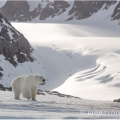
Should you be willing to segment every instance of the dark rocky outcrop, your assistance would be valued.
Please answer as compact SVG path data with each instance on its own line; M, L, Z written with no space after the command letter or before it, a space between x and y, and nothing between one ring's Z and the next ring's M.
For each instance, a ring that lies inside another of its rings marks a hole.
M41 90L38 90L37 93L39 95L46 95L47 94L52 95L56 95L60 97L72 98L76 98L81 99L81 98L73 96L60 93L56 91L51 91L43 90L45 91Z
M112 15L112 20L120 20L120 2L119 2L116 7Z
M95 13L96 13L101 9L105 10L109 10L109 7L116 5L115 9L113 9L113 14L112 14L110 19L113 20L119 20L120 18L120 2L115 1L117 0L107 1L103 1L99 0L93 1L81 1L77 0L71 1L74 4L70 4L70 1L69 2L62 0L52 0L54 1L46 0L40 0L43 2L38 2L38 4L34 10L30 11L30 7L27 1L26 0L20 1L14 1L8 0L5 5L1 8L0 7L0 12L10 21L31 21L36 18L40 20L45 20L50 17L53 18L56 16L58 16L67 11L68 13L68 18L67 20L77 19L78 20L87 18L91 16ZM30 4L33 4L37 1L29 1ZM42 4L47 4L43 7L42 8ZM69 9L70 8L72 9Z
M12 91L12 87L4 87L1 83L0 85L0 91Z
M107 10L110 6L115 4L117 2L115 1L81 1L75 0L74 4L72 8L69 12L69 16L70 15L74 13L74 15L70 18L69 19L69 20L75 18L79 20L80 19L84 19L90 17L93 13L97 13L103 6L104 5L106 6L102 9L105 10Z
M11 25L9 21L0 14L0 55L3 55L5 60L10 62L12 65L16 67L19 63L23 63L27 61L33 62L34 60L34 59L31 55L31 54L33 50L26 38ZM6 67L4 68L3 66L1 67L0 65L0 80L3 76L3 72ZM2 62L1 59L0 57L0 62Z
M0 91L6 91L4 86L1 84L0 85Z
M69 9L70 5L68 2L64 1L54 1L54 16L57 15L57 16L65 12L67 9L68 7Z
M12 87L5 87L5 90L8 91L12 91Z
M27 21L31 19L30 16L29 10L29 6L27 2L28 1L16 1L12 0L14 1L8 0L4 6L0 9L0 11L3 15L4 16L10 21L15 21L16 20L23 21Z
M1 79L3 75L1 71L3 71L2 67L0 67L0 79Z
M38 17L39 17L40 20L44 20L49 17L51 16L52 17L56 16L54 15L59 15L66 11L66 7L67 9L70 5L65 1L60 1L62 0L58 1L59 0L52 2L48 0L47 3L47 5L43 8L42 9L41 4L38 4L38 7L36 8L32 11L28 10L31 9L28 7L30 7L26 0L22 1L10 1L8 0L5 5L1 8L0 7L0 11L4 17L5 16L9 21L30 21L35 18ZM32 5L35 1L29 1Z
M18 63L22 63L28 61L29 61L33 62L34 60L31 55L32 49L29 43L26 38L13 27L12 26L7 20L8 19L5 19L1 14L0 17L0 29L1 27L0 32L0 55L2 54L5 58L5 60L9 61L12 65L17 66Z
M120 102L120 97L119 99L116 99L112 102Z

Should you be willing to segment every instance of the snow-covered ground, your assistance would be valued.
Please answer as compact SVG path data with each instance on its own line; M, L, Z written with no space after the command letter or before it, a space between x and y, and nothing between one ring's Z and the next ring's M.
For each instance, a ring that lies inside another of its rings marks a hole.
M0 95L2 96L0 100L0 119L42 119L68 119L89 118L120 118L120 104L118 103L114 103L105 101L103 102L97 101L93 101L75 98L68 98L60 97L53 95L48 95L46 92L46 95L37 95L37 101L33 101L24 99L21 97L21 100L14 100L13 97L13 93L11 92L4 92L0 91Z

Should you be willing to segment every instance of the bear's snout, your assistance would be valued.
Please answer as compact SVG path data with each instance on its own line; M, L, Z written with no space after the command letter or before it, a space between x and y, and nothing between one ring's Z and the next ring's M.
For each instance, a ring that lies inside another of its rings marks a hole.
M42 83L38 84L41 85L45 85L45 78L44 80L43 78Z

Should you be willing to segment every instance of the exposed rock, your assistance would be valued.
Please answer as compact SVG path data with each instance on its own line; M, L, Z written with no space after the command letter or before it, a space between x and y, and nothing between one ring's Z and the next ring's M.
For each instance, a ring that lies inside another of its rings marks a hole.
M8 91L12 91L12 87L5 87L5 90Z
M42 92L44 91L39 89L39 90L37 91Z
M51 91L44 90L44 92L49 93Z
M31 20L30 15L29 9L29 5L28 5L27 1L14 1L8 0L4 6L0 9L0 11L3 15L4 16L10 21L14 21L17 20L22 21L26 21Z
M52 95L56 95L60 97L72 98L76 98L81 99L81 98L73 96L60 93L56 91L51 91L43 90L45 91L39 90L37 92L38 95L46 95L47 94Z
M39 95L46 95L43 90L38 90L37 93Z
M116 99L112 102L120 102L120 97L119 99Z
M3 70L0 66L0 71L4 71Z
M0 90L5 91L5 87L4 86L0 84Z
M31 54L33 50L26 38L11 25L9 21L0 14L0 55L4 56L4 60L8 61L9 62L15 67L20 63L23 63L28 61L33 62L34 62L35 58L33 58ZM4 76L3 72L4 74L4 69L6 69L6 66L5 68L0 66L0 78L2 81L2 77ZM1 60L0 58L0 62L2 62Z
M1 79L3 75L2 72L0 72L0 79ZM3 70L2 67L0 67L0 71L4 71Z
M60 94L59 92L58 96L61 97L66 97L66 95L64 94Z
M7 20L8 19L5 19L0 13L0 55L2 54L5 58L5 60L9 61L12 65L17 66L18 63L22 63L28 61L29 61L33 62L34 60L31 55L32 51L32 49L29 43L26 38L13 27L12 26Z
M74 4L72 8L69 12L69 16L70 15L74 13L74 15L70 18L69 19L69 20L74 18L77 19L84 19L89 17L94 13L98 12L103 6L105 3L105 8L104 6L103 11L105 9L106 10L107 9L112 5L116 3L116 1L81 1L75 0Z
M114 11L112 15L112 20L120 20L120 2L119 2L114 10Z
M1 79L3 75L0 71L0 79Z
M1 8L0 7L0 11L8 20L13 21L31 21L36 18L40 20L45 20L50 17L52 18L56 17L54 16L60 17L58 16L66 12L67 12L68 19L66 20L76 19L78 20L87 18L94 14L95 13L97 13L100 9L107 10L109 9L109 7L115 4L116 4L116 6L114 10L113 8L113 13L111 17L111 20L119 20L120 18L120 2L116 3L118 2L116 0L108 1L97 1L99 0L93 1L81 1L77 0L71 1L74 4L70 4L70 0L69 2L68 2L64 0L52 0L54 1L46 0L42 0L38 2L39 1L29 1L29 3L25 0L23 1L12 1L8 0L5 5ZM30 8L29 4L30 4L32 5L33 3L37 2L38 5L31 11Z
M56 91L50 91L47 93L54 95L58 95L60 93Z
M0 90L3 91L12 91L12 87L4 87L1 83L0 86Z
M47 95L45 93L38 91L37 90L37 94L40 95Z
M58 16L59 15L66 11L66 7L67 9L70 5L65 1L60 1L62 0L58 1L59 0L55 1L52 2L48 0L48 1L45 1L41 2L41 4L39 3L37 8L36 8L32 11L28 10L30 9L30 7L26 0L22 1L10 1L8 0L5 5L1 8L0 7L0 12L10 21L30 21L35 18L39 17L40 20L44 20L49 17L54 17L56 15ZM41 6L42 2L44 4L46 2L47 2L47 4L43 9ZM30 4L34 4L35 1L29 1Z

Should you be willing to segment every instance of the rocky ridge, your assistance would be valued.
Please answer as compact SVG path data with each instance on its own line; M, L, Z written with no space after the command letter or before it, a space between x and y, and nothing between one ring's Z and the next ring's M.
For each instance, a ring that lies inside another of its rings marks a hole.
M119 99L116 99L112 102L120 102L120 97Z
M57 18L62 19L60 15L65 14L64 16L64 20L69 20L76 19L78 20L87 18L91 16L95 13L97 14L97 13L100 9L105 10L109 10L110 7L114 5L115 5L115 8L113 9L113 13L111 16L110 20L119 20L120 18L120 1L115 0L111 1L82 1L76 0L72 1L60 0L61 1L55 0L42 0L38 2L39 1L26 1L28 0L20 1L10 1L8 0L5 4L5 5L0 8L0 11L8 20L13 21L32 21L35 19L40 20L44 20L49 19L47 18L54 19L55 17L59 17Z
M4 56L5 60L9 61L12 65L16 67L18 64L19 63L23 63L28 61L33 62L34 60L34 59L31 55L31 54L33 50L26 38L11 25L9 21L0 14L0 55ZM0 65L0 79L3 75L2 71L4 71L4 67L3 69ZM1 62L1 58L0 60Z
M60 97L72 98L76 98L81 99L81 98L70 95L63 94L56 91L52 91L42 90L38 90L37 93L39 95L48 95L46 94L52 95L56 95Z
M104 10L108 10L110 6L114 5L114 4L118 2L116 1L79 1L75 0L74 4L72 8L69 12L70 13L68 14L73 16L67 20L69 20L74 19L72 18L78 19L78 20L87 18L91 16L95 13L96 13L102 8Z

